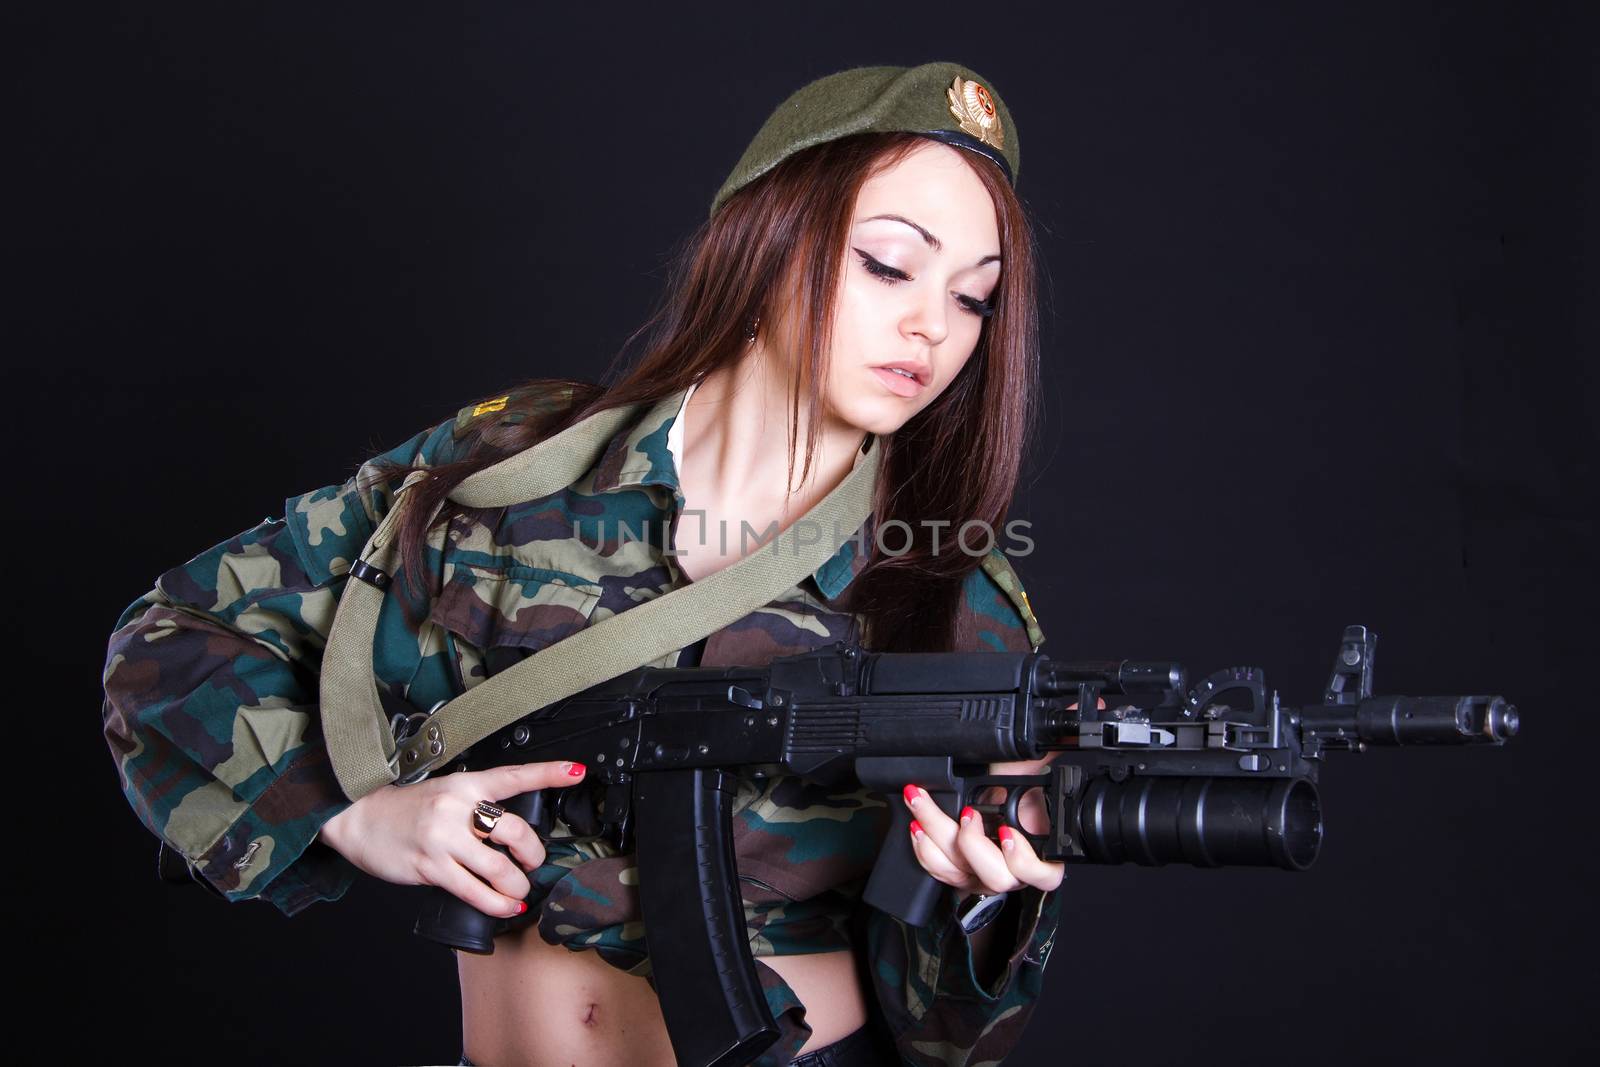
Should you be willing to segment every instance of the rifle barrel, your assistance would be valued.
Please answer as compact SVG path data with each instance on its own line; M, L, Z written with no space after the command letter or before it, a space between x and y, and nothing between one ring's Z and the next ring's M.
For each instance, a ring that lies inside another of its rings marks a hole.
M1442 696L1420 697L1386 696L1367 698L1355 704L1316 706L1298 709L1303 731L1331 745L1350 744L1358 741L1385 746L1443 744L1500 744L1518 732L1520 725L1517 709L1498 696Z

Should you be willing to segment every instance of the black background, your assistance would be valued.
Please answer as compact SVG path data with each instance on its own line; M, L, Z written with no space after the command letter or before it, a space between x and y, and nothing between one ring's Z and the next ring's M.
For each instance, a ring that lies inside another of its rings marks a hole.
M14 916L26 979L66 1013L19 1031L42 1052L157 1054L169 1062L455 1062L459 1001L449 955L410 936L416 892L368 881L296 918L155 881L155 845L123 800L96 713L105 642L120 611L164 570L281 508L285 496L343 480L362 458L527 375L598 376L656 298L664 266L772 106L807 80L851 65L957 59L993 82L1019 123L1022 194L1043 242L1046 421L1012 516L1030 520L1039 551L1017 561L1056 656L1179 658L1195 673L1252 662L1294 703L1316 700L1347 622L1377 630L1380 693L1503 693L1521 708L1525 732L1504 749L1382 751L1330 759L1323 783L1327 844L1311 872L1074 867L1042 1005L1012 1063L1491 1061L1594 1051L1590 731L1594 714L1595 376L1593 133L1595 37L1580 5L1058 5L1041 11L981 4L630 8L236 3L75 8L13 27L24 110L7 169L19 177L11 366L22 416L15 626L41 785L13 815L38 910Z

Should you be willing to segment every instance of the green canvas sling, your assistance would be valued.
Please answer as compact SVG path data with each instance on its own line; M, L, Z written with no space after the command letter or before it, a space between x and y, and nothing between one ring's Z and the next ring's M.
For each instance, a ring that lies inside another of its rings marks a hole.
M428 472L420 468L407 475L390 509L351 568L324 651L319 696L324 737L340 787L353 802L382 785L416 782L498 729L562 699L667 655L727 626L774 599L822 565L866 520L872 507L881 450L875 435L870 435L863 455L839 485L773 540L724 569L571 634L433 709L413 732L397 741L395 727L386 721L373 670L373 642L384 593L392 578L397 551L392 539L406 505L406 490ZM468 477L448 495L453 502L475 508L510 506L555 493L578 480L644 405L633 403L595 413L560 433ZM801 543L801 531L821 529L821 538Z

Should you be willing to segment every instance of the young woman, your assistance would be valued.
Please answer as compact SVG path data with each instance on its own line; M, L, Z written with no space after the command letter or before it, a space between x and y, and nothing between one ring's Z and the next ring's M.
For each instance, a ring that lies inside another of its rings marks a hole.
M1038 393L1033 260L1026 220L1014 193L1017 133L993 88L964 67L942 63L845 71L805 86L776 110L721 190L674 278L644 358L612 387L539 379L476 404L365 464L349 481L289 499L284 520L269 520L169 572L121 618L107 657L105 725L132 806L202 881L232 900L267 898L288 914L343 894L358 870L395 883L439 886L505 923L492 955L458 953L466 1063L670 1065L672 1052L650 977L632 859L601 840L547 841L509 812L480 840L473 814L479 803L583 781L582 765L547 763L443 774L347 799L332 772L316 706L319 661L348 572L409 471L424 468L399 522L400 572L386 591L371 663L387 710L423 711L584 627L729 566L800 517L847 476L871 439L883 450L871 517L825 564L776 600L657 665L758 664L846 639L876 651L1029 650L1044 640L1000 543ZM915 854L932 877L950 886L931 926L913 929L858 902L887 823L883 797L791 776L741 780L734 829L747 923L765 994L783 1034L757 1063L962 1063L1000 1059L1015 1043L1036 999L1057 922L1061 865L1040 861L1020 834L985 835L982 819L951 820L908 782ZM615 436L592 469L561 492L504 509L462 509L445 498L466 476L609 407L640 402L645 415ZM969 936L955 920L981 894L1010 893L999 921ZM1043 830L1040 811L1028 809L1025 828Z

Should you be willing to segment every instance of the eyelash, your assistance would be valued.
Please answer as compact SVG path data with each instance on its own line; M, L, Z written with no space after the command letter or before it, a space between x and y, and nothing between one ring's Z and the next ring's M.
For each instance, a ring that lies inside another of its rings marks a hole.
M854 249L861 258L862 264L868 273L886 284L895 284L900 281L909 280L909 276L903 272L883 264L859 249ZM959 296L958 301L969 313L985 319L993 315L995 308L993 303L978 300L968 296Z

